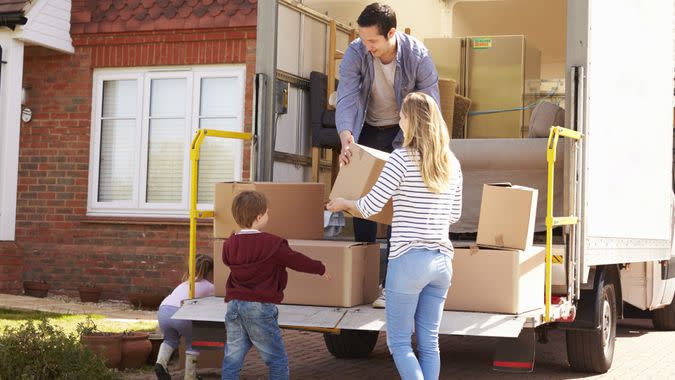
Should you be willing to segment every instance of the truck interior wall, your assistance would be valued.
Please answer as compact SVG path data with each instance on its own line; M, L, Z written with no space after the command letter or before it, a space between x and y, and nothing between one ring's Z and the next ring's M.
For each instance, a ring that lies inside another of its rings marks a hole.
M566 0L549 0L545 1L531 0L509 0L505 1L460 1L453 7L452 36L510 35L525 35L528 41L541 51L541 79L556 79L565 77L566 18Z
M414 35L420 39L443 36L450 36L451 30L451 8L446 5L448 1L430 0L388 0L383 2L390 5L396 12L398 25L401 30L407 27L411 28ZM302 0L304 4L345 24L356 27L356 21L361 11L374 0Z
M411 28L411 34L422 40L426 38L495 35L524 35L536 47L541 51L541 79L554 79L565 78L566 17L567 0L517 0L481 1L471 0L448 2L434 0L412 1L402 0L391 0L386 2L396 10L399 29ZM356 25L356 20L362 9L373 1L305 0L303 4L347 24Z
M307 15L280 1L278 15L277 62L277 69L308 80L312 71L326 72L327 66L328 36L328 27L326 22ZM289 85L288 90L288 103L287 112L278 114L276 122L275 151L308 157L311 155L310 133L309 92L305 89ZM278 182L311 181L311 171L309 166L279 162L275 162L273 180ZM343 50L347 47L348 35L342 31L338 31L336 38L337 49Z

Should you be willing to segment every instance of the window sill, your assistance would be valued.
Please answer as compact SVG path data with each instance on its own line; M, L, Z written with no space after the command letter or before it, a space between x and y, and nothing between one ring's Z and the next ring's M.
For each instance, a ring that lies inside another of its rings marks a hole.
M172 218L150 217L111 216L85 216L80 219L80 223L97 224L115 224L138 225L172 225L189 226L190 221L188 217L182 218ZM197 226L209 226L213 225L213 220L209 218L205 219L197 219Z

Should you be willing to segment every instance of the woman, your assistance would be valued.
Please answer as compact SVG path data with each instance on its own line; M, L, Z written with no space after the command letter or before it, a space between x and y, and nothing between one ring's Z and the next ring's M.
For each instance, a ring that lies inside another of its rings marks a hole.
M440 355L438 345L438 333L445 299L451 282L453 247L449 239L449 226L460 218L461 210L462 176L459 162L449 148L449 134L436 102L428 95L417 92L406 96L401 107L399 124L404 135L403 147L392 152L375 185L367 195L357 200L335 199L326 206L331 211L348 211L366 218L380 211L391 197L394 210L386 289L387 343L402 379L438 379L440 370ZM416 332L419 361L414 355L411 343L412 328Z

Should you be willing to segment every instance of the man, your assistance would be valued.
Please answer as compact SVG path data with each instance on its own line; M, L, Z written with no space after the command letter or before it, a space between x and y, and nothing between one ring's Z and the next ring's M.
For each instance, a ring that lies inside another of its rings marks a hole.
M354 142L383 151L392 152L395 147L400 147L403 137L399 125L399 110L404 97L411 92L418 91L427 93L439 104L438 75L427 49L420 41L396 30L397 23L395 13L391 7L385 4L373 3L364 9L357 20L359 27L359 38L352 42L347 49L339 69L340 77L336 110L336 123L341 142L340 165L348 165L351 155L349 145ZM377 223L354 217L355 240L362 242L376 242ZM384 307L384 293L373 303L373 307ZM392 232L389 227L388 236Z

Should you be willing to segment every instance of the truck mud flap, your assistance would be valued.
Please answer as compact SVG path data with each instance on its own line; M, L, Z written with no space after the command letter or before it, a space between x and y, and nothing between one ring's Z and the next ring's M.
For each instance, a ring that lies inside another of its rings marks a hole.
M224 322L198 321L192 321L192 345L193 349L202 350L222 350L226 341L226 334Z
M521 373L528 373L533 371L535 358L535 330L531 328L524 328L516 338L499 338L497 342L493 364L493 370L500 372Z

